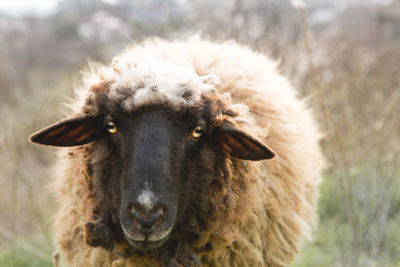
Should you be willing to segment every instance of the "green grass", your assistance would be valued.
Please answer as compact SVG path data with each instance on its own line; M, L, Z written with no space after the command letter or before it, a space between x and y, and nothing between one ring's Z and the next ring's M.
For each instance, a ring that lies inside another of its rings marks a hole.
M0 267L28 267L26 266L33 267L49 267L53 266L51 259L50 253L47 255L43 255L39 256L39 255L26 249L26 245L18 244L14 244L5 248L0 251Z
M321 187L321 194L319 210L320 222L318 230L314 236L314 242L305 244L292 267L306 267L333 266L348 267L364 266L375 267L400 267L400 215L398 211L400 206L400 173L398 169L393 176L389 177L375 170L370 166L364 166L361 170L353 173L345 179L337 173L328 173ZM350 218L346 207L350 207ZM349 193L346 199L346 192Z

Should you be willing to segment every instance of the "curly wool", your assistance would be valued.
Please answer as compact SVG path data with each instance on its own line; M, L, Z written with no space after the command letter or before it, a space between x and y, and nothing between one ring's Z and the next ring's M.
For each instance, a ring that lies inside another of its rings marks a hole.
M218 44L194 37L188 40L171 42L155 39L128 48L115 58L111 66L95 65L85 72L83 82L77 89L77 100L71 105L74 113L83 111L87 113L96 112L96 107L87 108L95 94L87 90L101 81L109 83L109 97L119 102L125 110L131 110L141 105L161 102L167 102L177 109L182 106L195 105L203 92L215 92L225 96L239 116L233 118L236 124L251 134L257 136L276 152L277 157L272 160L257 162L248 162L232 159L228 167L231 177L231 188L227 188L222 201L217 194L213 203L224 204L230 211L230 218L218 218L193 247L198 252L204 266L285 266L292 261L303 240L309 239L316 224L316 213L320 175L324 162L318 145L321 135L309 109L304 101L299 100L289 81L278 73L276 64L264 56L232 41ZM62 261L73 266L111 266L112 264L125 266L158 266L152 258L133 258L123 259L101 248L90 247L84 243L84 225L89 219L94 200L86 181L91 178L87 172L85 163L90 152L91 146L63 150L57 170L58 177L54 184L61 206L55 217L55 230ZM211 250L202 249L206 244L210 244ZM189 88L191 97L183 97Z

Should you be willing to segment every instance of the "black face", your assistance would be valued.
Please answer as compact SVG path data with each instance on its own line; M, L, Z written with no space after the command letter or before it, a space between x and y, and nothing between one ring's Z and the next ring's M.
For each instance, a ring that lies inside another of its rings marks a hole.
M212 186L221 176L221 167L226 158L232 157L245 160L259 160L272 158L275 154L264 144L240 129L227 119L231 113L218 106L218 102L208 101L196 109L174 111L164 106L154 106L144 107L131 113L105 111L96 117L75 116L52 125L32 135L30 140L37 143L58 146L74 146L83 145L94 141L88 148L85 162L91 171L93 177L94 199L100 208L97 218L98 222L86 224L86 242L93 246L102 246L111 250L114 242L127 242L131 248L146 251L160 247L177 231L175 227L186 227L185 233L191 232L187 213L194 214L203 221L207 221L212 204L207 204L209 197L217 194Z
M135 115L119 114L118 119L114 119L106 115L105 123L111 133L104 140L111 154L105 159L110 171L108 179L120 182L116 185L120 187L121 197L120 206L113 208L119 211L120 224L126 239L131 245L139 249L151 249L162 245L167 239L174 225L177 216L178 200L182 183L185 178L185 162L191 159L200 145L203 126L191 113L177 115L168 110L152 109L147 109L135 113ZM100 176L107 172L101 171Z

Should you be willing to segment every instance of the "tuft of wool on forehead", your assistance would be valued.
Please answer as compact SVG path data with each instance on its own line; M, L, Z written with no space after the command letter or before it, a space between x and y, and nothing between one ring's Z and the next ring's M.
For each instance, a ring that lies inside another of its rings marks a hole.
M107 81L108 87L108 96L109 100L120 105L120 108L125 111L130 112L142 106L165 103L176 109L192 107L199 103L203 94L215 94L216 90L215 86L219 84L218 76L212 75L198 76L193 69L187 66L176 66L169 61L159 61L149 58L145 62L137 60L133 58L114 58L112 65L100 74L101 80Z

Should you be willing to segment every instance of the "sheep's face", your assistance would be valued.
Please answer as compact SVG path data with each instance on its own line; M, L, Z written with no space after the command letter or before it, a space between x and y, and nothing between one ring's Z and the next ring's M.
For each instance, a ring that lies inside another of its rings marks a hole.
M79 115L57 123L33 135L30 140L38 143L59 146L71 146L82 145L95 141L89 146L92 153L91 167L93 172L94 187L98 196L98 202L105 206L103 210L106 222L112 225L113 234L119 239L125 239L134 249L149 250L162 246L173 232L180 231L173 226L185 224L188 217L183 213L196 212L186 209L191 201L196 201L192 184L202 184L204 179L217 179L215 167L218 160L232 157L247 160L257 160L273 158L274 154L267 146L238 128L229 118L236 115L221 98L214 96L203 96L198 105L176 111L167 104L149 105L127 112L103 98L97 108L99 112L95 116Z
M111 133L105 138L105 142L111 152L106 161L109 165L111 176L119 180L121 199L119 205L111 208L118 211L119 221L126 240L135 248L147 250L161 246L167 239L173 227L177 217L178 202L182 185L187 174L185 170L187 162L193 159L200 140L201 130L194 130L202 124L190 112L176 113L161 107L152 107L139 110L132 114L120 114L114 118L109 117L104 120L106 125L113 121L113 127L108 127Z

